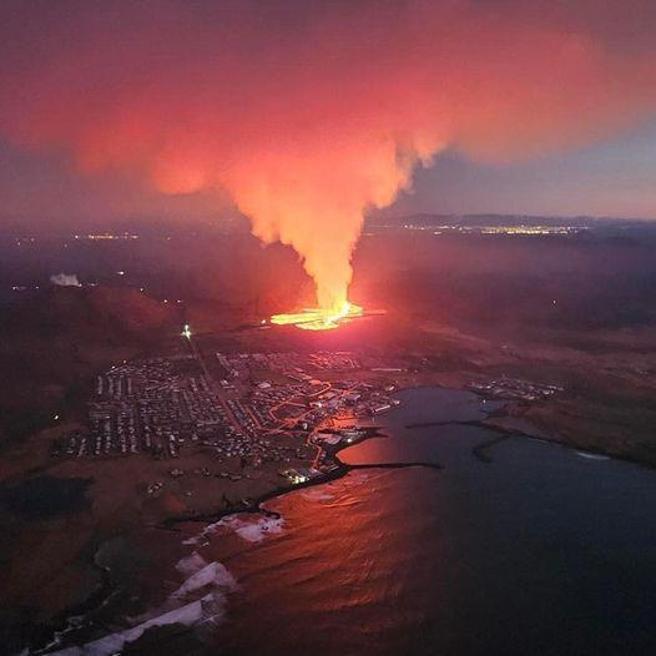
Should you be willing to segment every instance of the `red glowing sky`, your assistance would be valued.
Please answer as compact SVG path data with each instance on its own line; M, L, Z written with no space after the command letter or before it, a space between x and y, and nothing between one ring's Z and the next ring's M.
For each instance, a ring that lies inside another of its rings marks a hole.
M436 167L419 175L415 195L402 197L402 209L584 212L656 215L654 133L649 127L656 103L656 7L644 0L521 1L516 0L400 2L278 1L100 3L8 0L0 10L0 191L5 211L61 217L69 213L105 216L168 210L199 214L225 206L231 198L254 219L258 235L295 241L301 250L316 236L316 224L305 217L329 198L340 198L320 221L348 237L341 248L348 250L360 229L354 217L363 207L388 204L409 181L411 167L434 156ZM163 197L160 192L201 191L182 198ZM299 216L286 226L279 213ZM280 206L271 210L271 192ZM78 169L98 174L80 177Z

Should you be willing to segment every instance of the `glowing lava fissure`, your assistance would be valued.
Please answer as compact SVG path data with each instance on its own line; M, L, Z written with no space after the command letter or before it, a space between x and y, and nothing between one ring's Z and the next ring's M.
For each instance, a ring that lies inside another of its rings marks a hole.
M351 319L363 316L363 309L355 304L345 301L340 309L309 308L297 313L281 314L276 314L271 317L271 323L279 325L292 325L305 330L312 330L317 331L335 329L342 323Z

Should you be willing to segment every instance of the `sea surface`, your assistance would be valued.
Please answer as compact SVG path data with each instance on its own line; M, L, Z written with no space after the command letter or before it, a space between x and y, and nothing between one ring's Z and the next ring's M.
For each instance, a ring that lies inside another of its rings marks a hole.
M489 448L490 463L473 456L472 448L499 435L478 426L455 424L408 428L412 423L477 420L487 406L468 392L425 388L400 392L401 405L382 420L389 437L370 440L340 453L343 461L352 464L426 461L444 468L360 469L332 483L286 495L267 505L284 516L284 530L223 554L220 539L212 548L239 583L239 591L230 595L225 621L216 630L215 643L221 652L236 654L392 655L608 655L656 653L656 473L621 461L588 459L572 449L516 436Z
M374 438L339 453L344 463L373 466L355 469L341 479L289 493L265 504L278 515L233 515L208 526L193 525L183 543L187 554L177 563L180 585L141 627L106 637L82 651L64 650L65 655L113 653L157 624L194 626L187 634L151 636L147 653L129 648L124 653L351 656L386 655L587 656L656 654L656 472L626 463L592 456L549 443L518 436L498 441L499 434L475 424L497 405L468 392L423 387L399 393L400 406L378 419L387 436ZM374 466L391 463L427 463L395 469Z

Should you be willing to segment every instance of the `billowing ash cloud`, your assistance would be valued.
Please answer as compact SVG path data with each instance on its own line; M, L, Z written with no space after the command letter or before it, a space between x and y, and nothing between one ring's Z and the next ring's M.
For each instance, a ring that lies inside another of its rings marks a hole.
M50 282L55 285L60 286L72 286L81 287L81 283L80 283L76 274L58 273L60 274L54 274L50 276Z
M319 305L337 306L345 299L351 276L350 257L367 208L386 206L410 183L413 168L448 147L476 159L503 161L577 145L625 128L652 115L656 104L655 9L646 1L584 0L577 2L493 0L314 2L246 1L198 2L90 3L4 2L0 72L0 130L21 145L68 150L84 171L119 168L145 175L164 193L186 193L204 189L225 189L252 222L253 232L265 242L279 240L294 247L316 284Z

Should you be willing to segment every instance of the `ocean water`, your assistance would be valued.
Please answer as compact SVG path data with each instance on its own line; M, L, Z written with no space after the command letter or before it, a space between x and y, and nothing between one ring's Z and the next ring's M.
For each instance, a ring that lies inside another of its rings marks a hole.
M475 447L500 436L472 423L495 405L467 392L424 387L399 393L400 406L380 419L387 436L369 440L341 452L342 461L361 466L339 480L289 493L265 504L276 515L235 515L205 526L193 525L180 540L185 553L174 568L180 580L163 605L140 619L137 626L97 640L85 649L64 650L66 656L102 655L127 647L124 654L162 654L363 656L374 655L596 656L656 654L656 472L528 438L510 438L486 448L484 458L477 457ZM130 647L126 644L156 625L176 624L192 630L155 637ZM375 466L393 463L425 463L431 465L392 469Z
M266 506L284 516L284 530L225 553L218 535L207 548L238 579L239 591L230 596L225 621L214 631L209 653L248 654L405 654L601 655L656 653L656 472L622 462L593 460L559 446L522 438L511 438L490 448L491 463L474 457L472 447L497 435L479 427L459 424L406 428L409 424L454 419L460 421L480 417L485 407L476 396L457 391L422 389L402 392L400 407L383 419L390 437L371 440L344 451L340 457L350 464L430 461L444 468L361 469L327 485L291 493Z

